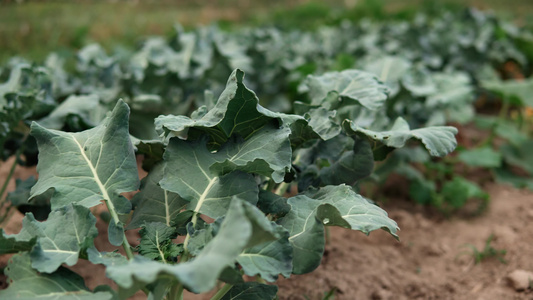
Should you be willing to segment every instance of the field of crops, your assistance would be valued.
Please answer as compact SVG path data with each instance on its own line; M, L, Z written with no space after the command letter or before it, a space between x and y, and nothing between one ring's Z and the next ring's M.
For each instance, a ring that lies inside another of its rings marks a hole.
M533 28L473 8L426 10L392 17L374 11L374 18L360 18L360 12L325 17L322 25L298 26L287 20L283 26L257 25L222 29L216 25L189 27L176 24L166 36L147 37L136 47L120 47L113 51L96 43L83 43L72 55L64 51L48 53L43 60L12 57L0 66L0 264L0 299L488 299L531 299L533 289L533 237L529 233L533 217L533 99Z

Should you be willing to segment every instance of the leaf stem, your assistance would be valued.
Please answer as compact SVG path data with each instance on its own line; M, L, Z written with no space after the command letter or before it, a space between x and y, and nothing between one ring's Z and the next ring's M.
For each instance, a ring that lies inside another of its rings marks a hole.
M210 300L218 300L222 299L222 297L234 286L231 284L226 283Z
M16 168L16 166L24 149L25 142L28 136L28 133L25 133L21 141L21 144L19 148L15 154L15 159L10 169L9 173L4 182L1 189L0 190L0 203L3 203L4 199L4 194Z
M283 182L276 188L275 193L276 194L280 196L283 196L287 190L290 185L290 183Z
M75 137L71 134L72 139L79 149L82 156L86 162L90 169L93 175L94 179L100 190L102 194L102 197L111 216L116 225L121 223L121 222L117 213L114 206L114 203L112 202L107 190L104 185L101 181L98 175L96 168L92 164L90 160L85 153L85 151L81 144L77 141ZM133 260L133 254L125 233L124 229L122 228L123 241L122 242L123 247L129 260Z
M27 138L27 134L23 137L23 141L21 145L17 151L15 155L15 158L12 165L11 166L8 174L0 190L0 209L3 207L6 202L7 196L4 199L4 194L10 181L14 174L16 167L21 155L24 148L24 142ZM10 217L10 211L12 207L11 205L8 205L6 209L5 214L0 217L0 223L2 223L7 219Z
M4 194L11 179L14 173L20 154L20 149L19 149L16 154L16 155L15 159L5 180L0 191L0 203L3 203L4 199Z
M134 256L130 245L128 241L125 233L123 229L123 238L122 245L126 253L127 259L132 260ZM114 207L109 199L105 199L105 203L108 210L113 220L111 220L117 224L120 222L118 215L115 210Z
M182 300L183 298L183 291L184 289L182 284L180 283L177 284L172 286L168 297L169 300Z
M256 279L256 282L263 284L267 284L267 283L261 276L257 275L255 279Z

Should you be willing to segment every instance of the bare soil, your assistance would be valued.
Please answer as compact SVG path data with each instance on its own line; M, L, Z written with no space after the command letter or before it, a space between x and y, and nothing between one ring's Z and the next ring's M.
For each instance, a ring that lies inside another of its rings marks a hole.
M401 227L399 242L383 231L372 232L368 237L358 232L331 227L330 238L321 266L312 273L278 280L280 299L322 299L325 293L335 289L335 299L482 299L486 300L515 299L533 299L532 289L517 291L511 287L507 279L508 274L517 269L533 271L533 192L518 190L502 185L490 184L485 188L491 196L491 204L483 215L473 218L454 217L447 219L427 209L402 200L400 195L396 201L394 195L381 205ZM93 288L101 284L113 284L105 277L104 268L81 260L73 269L84 277L89 288ZM494 249L507 251L504 264L494 257L475 264L470 245L482 251L487 240L492 234L494 238L491 245ZM101 234L95 244L100 251L115 250L107 242L106 224L99 219L97 226ZM22 214L16 211L7 224L1 225L7 233L17 233L21 227ZM35 168L17 168L15 177L23 179L35 174ZM7 174L11 161L0 164L0 183ZM127 235L132 245L137 243L137 232L131 230ZM5 266L9 256L1 256L0 268ZM186 295L185 299L207 299L202 296ZM145 299L144 294L138 293L131 299ZM5 277L0 276L0 287L6 286ZM14 180L9 185L10 191L15 189ZM94 209L100 211L104 208L100 206Z

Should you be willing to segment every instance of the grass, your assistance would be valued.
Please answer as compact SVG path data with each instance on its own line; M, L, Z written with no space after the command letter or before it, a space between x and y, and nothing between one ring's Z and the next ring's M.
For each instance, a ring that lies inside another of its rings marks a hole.
M501 263L505 264L507 263L503 257L506 255L507 251L502 249L502 250L495 249L491 244L491 243L494 238L495 237L491 234L487 239L484 247L482 251L478 250L475 246L471 245L464 245L472 249L471 255L473 256L475 264L477 264L488 259L494 258L498 259Z
M483 8L492 8L497 12L507 11L522 18L533 13L533 1L515 0L450 0L444 1L418 0L338 0L332 1L280 0L258 1L245 0L199 1L188 0L176 1L163 0L157 1L71 1L57 2L47 1L14 3L0 1L0 64L17 55L35 61L42 61L51 51L71 52L91 42L98 42L109 50L119 46L133 47L149 35L170 35L176 22L188 27L216 22L230 29L236 26L271 24L282 27L313 28L322 24L332 24L345 17L356 20L365 17L370 17L376 19L411 18L419 8L439 10L444 7L459 8L466 4L473 5Z

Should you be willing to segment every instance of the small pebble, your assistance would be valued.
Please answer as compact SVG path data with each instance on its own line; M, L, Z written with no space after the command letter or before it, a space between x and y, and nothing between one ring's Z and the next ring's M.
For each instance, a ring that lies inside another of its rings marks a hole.
M533 272L518 269L510 273L507 277L509 283L516 291L520 291L525 290L529 288L533 285Z

